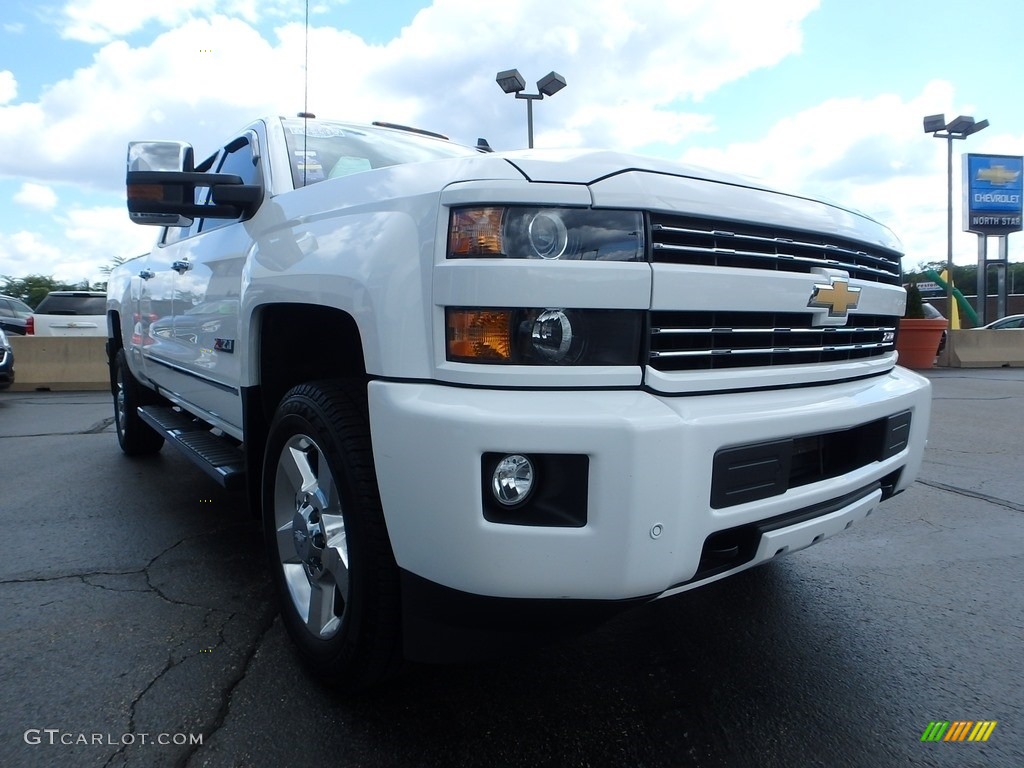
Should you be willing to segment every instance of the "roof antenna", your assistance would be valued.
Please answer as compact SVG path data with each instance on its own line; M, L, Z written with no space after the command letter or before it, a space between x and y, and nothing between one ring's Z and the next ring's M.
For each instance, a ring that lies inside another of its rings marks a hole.
M304 103L302 116L303 118L303 188L307 183L307 176L308 161L307 142L308 132L307 128L309 115L308 102L308 61L309 19L309 0L305 0L305 49L304 54L305 58L304 65Z

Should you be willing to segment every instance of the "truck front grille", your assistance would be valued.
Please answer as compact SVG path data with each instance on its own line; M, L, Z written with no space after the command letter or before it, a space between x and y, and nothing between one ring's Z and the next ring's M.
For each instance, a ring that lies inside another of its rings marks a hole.
M899 252L841 239L832 235L783 230L767 226L692 218L651 215L652 258L653 262L773 270L808 273L813 267L826 267L845 271L853 278L893 285L901 284L901 265Z
M727 312L657 311L651 313L650 356L648 365L660 371L679 371L839 362L878 357L895 349L896 317L853 314L845 327L812 327L812 313Z

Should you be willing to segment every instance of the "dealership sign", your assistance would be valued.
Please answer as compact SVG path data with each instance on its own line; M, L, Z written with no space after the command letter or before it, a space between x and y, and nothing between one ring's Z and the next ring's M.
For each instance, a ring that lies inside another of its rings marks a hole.
M1024 157L1018 156L965 154L963 175L965 200L964 209L964 230L982 235L1004 235L1022 230L1022 200L1024 196Z

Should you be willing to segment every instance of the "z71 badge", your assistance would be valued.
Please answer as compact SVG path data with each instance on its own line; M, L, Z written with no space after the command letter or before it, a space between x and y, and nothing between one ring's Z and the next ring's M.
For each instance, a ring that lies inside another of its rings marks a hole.
M214 350L229 353L234 353L234 339L230 339L214 338Z

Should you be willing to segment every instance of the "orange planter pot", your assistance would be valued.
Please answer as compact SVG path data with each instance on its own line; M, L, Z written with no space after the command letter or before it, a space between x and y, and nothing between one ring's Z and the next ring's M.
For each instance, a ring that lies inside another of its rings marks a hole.
M902 318L899 322L899 330L896 347L899 354L898 363L905 367L915 369L925 369L933 367L943 332L947 327L947 321L943 319L916 319Z

